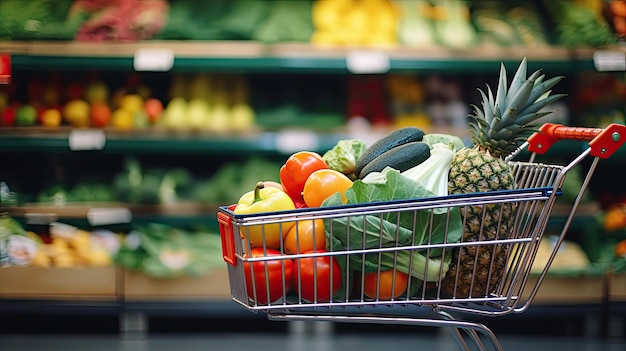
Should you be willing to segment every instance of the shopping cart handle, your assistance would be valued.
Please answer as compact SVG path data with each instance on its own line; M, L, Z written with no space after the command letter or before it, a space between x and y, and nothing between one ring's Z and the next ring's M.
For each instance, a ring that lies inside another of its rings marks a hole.
M589 141L592 156L603 158L608 158L626 142L626 126L618 124L611 124L604 129L598 128L569 127L558 124L546 123L528 139L529 144L528 151L544 155L555 142L562 140L574 140Z

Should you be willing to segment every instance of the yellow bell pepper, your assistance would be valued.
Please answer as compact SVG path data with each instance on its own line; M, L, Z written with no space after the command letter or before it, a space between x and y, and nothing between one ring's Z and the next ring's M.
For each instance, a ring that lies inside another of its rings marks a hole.
M250 214L291 210L295 209L295 205L289 196L285 192L278 188L269 186L265 187L262 181L256 184L255 189L241 196L234 210L235 214L243 215ZM262 224L242 227L240 231L242 236L250 243L251 247L263 247L275 249L280 247L283 239L296 222L282 222L280 223Z

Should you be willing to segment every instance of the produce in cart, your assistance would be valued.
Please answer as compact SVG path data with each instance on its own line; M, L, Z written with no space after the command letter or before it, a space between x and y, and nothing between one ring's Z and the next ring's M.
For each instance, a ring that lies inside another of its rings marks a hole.
M563 77L559 76L545 80L545 76L541 70L534 71L527 79L527 62L524 57L508 87L506 69L502 63L496 95L487 87L486 93L479 89L482 98L481 107L475 106L470 125L471 139L474 145L456 152L449 175L449 194L461 194L514 189L516 185L509 164L503 159L519 148L537 128L532 122L552 112L541 110L565 95L561 94L550 95L551 90ZM453 297L487 296L500 281L507 261L506 252L503 245L491 245L475 246L465 245L454 250L450 269L442 284L443 291ZM498 239L502 239L512 232L515 212L515 202L483 206L468 206L461 209L464 220L463 242Z

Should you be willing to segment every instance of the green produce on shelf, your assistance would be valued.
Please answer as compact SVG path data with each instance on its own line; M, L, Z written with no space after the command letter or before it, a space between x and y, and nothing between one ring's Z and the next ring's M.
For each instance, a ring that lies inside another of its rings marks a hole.
M80 26L87 17L85 14L77 14L76 16L66 17L74 0L31 0L27 1L21 0L4 0L0 2L0 39L7 40L40 40L45 39L68 40L73 39L75 34Z
M238 1L226 0L214 0L209 3L192 0L177 0L170 2L170 6L168 20L164 28L156 34L155 39L216 40L248 40L268 16L271 6L271 1L259 0Z
M7 183L2 181L1 183L0 181L0 205L5 206L14 206L18 204L19 202L19 197L17 193L11 190L7 184Z
M416 47L429 47L437 45L435 28L432 22L431 9L432 6L428 0L406 0L404 1L396 1L395 3L398 9L398 38L400 43L407 46Z
M435 18L434 25L437 35L438 40L443 46L448 47L460 48L474 46L478 41L478 37L475 29L471 22L469 7L466 1L460 0L435 0L435 11L441 14Z
M223 163L212 176L207 181L198 181L194 187L191 198L201 203L216 204L232 204L236 203L240 196L252 189L259 180L280 182L279 175L280 163L256 157L252 157L241 161L234 161Z
M534 47L548 45L549 41L547 35L547 31L542 17L538 15L538 10L531 4L522 5L516 6L506 11L507 20L511 23L518 33L519 37L525 46L530 47Z
M587 2L573 2L569 0L544 0L543 2L550 13L552 20L556 23L555 32L557 44L570 48L574 47L589 46L600 46L616 43L616 39L605 19L600 14L598 9L593 7Z
M265 43L292 42L305 42L309 40L313 32L313 28L311 14L312 1L306 0L295 1L283 0L271 1L271 8L268 16L252 34L252 39Z
M119 250L113 257L114 263L130 270L143 272L150 277L159 278L171 278L189 276L199 276L216 267L222 267L223 263L221 252L221 241L218 235L201 230L186 230L158 223L149 223L138 227L128 233Z
M187 198L194 179L187 169L179 168L173 168L165 171L154 169L143 170L139 160L133 157L126 158L124 170L114 176L113 185L113 192L118 200L133 204L171 204L182 198Z
M110 185L94 181L81 181L70 187L60 184L55 184L39 192L37 196L37 201L41 203L51 203L55 205L63 205L74 202L110 202L116 199Z
M482 43L493 45L508 47L509 46L521 45L522 41L519 36L515 28L507 19L502 8L499 5L495 6L491 3L484 7L475 9L472 13L472 19L477 29L478 34L481 39Z
M31 263L33 258L36 254L38 243L35 239L35 235L25 230L19 222L6 214L0 214L0 268L11 266L25 266Z

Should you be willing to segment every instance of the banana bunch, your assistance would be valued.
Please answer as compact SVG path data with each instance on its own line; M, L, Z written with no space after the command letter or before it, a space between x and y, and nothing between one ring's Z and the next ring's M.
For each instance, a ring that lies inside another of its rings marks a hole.
M392 46L397 44L398 40L397 36L398 14L394 4L389 0L316 0L312 8L312 17L315 31L311 37L311 43L323 46L348 46L352 45L365 46Z

